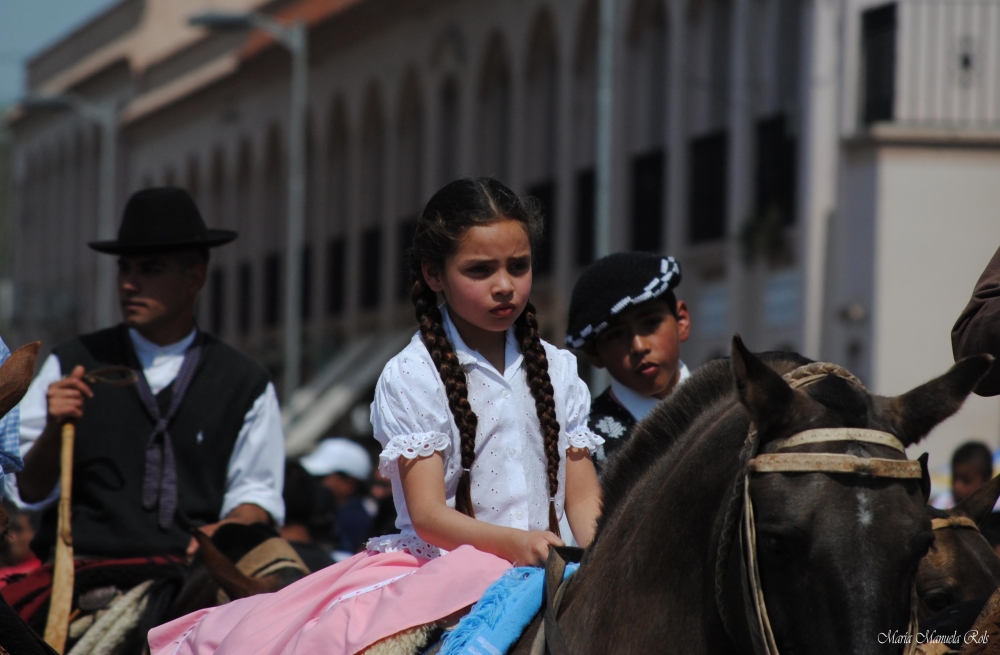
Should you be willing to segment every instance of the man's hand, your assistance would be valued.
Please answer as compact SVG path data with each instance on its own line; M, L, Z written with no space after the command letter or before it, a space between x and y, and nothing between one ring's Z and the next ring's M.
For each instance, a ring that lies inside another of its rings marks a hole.
M272 520L267 511L255 504L242 504L238 506L219 522L203 526L197 529L210 537L221 525L228 523L236 523L247 524L260 523L271 524ZM190 560L195 554L199 547L196 539L192 536L187 549L187 555Z
M24 457L24 468L17 477L20 496L23 501L30 503L40 502L50 494L59 480L61 465L61 429L66 423L74 422L83 417L85 401L93 397L93 392L83 380L84 366L76 366L68 376L49 385L46 393L47 403L47 418L44 430Z
M83 365L77 365L68 376L50 385L47 391L47 404L48 422L60 426L66 423L75 421L83 417L85 400L93 397L93 393L89 386L82 379L85 371Z

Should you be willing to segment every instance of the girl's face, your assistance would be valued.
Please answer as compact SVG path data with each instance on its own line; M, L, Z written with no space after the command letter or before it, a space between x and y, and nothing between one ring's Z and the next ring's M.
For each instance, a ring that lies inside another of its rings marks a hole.
M465 232L455 251L444 263L444 268L426 260L422 265L424 278L432 290L443 293L456 324L464 322L475 328L492 332L502 332L511 327L528 302L532 283L531 246L527 230L523 224L515 220L502 219L488 225L472 227Z

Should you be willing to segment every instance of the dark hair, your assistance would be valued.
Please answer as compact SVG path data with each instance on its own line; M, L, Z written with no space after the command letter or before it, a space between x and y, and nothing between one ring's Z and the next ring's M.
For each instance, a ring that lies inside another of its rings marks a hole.
M323 492L318 479L309 474L299 462L287 461L285 467L283 498L286 508L285 525L299 524L306 527L312 539L321 541L328 538L332 532L333 525L328 516L322 511L319 500Z
M475 449L478 420L469 403L466 376L446 335L436 293L430 288L423 277L422 262L429 261L441 265L456 249L461 238L471 227L487 225L503 220L516 220L524 226L533 245L537 242L542 220L537 202L520 198L504 185L493 178L466 178L449 183L432 197L418 219L410 252L410 266L414 281L411 294L422 339L436 365L446 391L449 405L460 434L461 464L463 471L459 480L455 508L473 518L470 471L475 459ZM515 334L522 352L528 382L541 428L546 456L549 497L549 530L559 535L554 499L558 491L558 475L560 460L558 441L560 427L556 416L552 385L548 373L548 363L539 334L534 305L529 302L514 324Z
M993 475L993 469L992 454L988 446L980 442L967 442L956 449L952 457L951 465L952 469L959 464L970 463L974 465L982 476L985 481L992 479Z

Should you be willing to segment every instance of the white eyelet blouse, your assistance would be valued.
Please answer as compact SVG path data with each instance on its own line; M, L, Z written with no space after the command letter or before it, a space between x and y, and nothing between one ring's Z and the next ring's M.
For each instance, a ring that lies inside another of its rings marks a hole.
M506 331L505 370L499 373L482 355L466 346L442 305L445 331L466 374L470 406L478 418L475 461L471 470L471 489L476 518L497 525L528 530L548 529L548 490L543 438L513 329ZM398 457L413 459L440 451L445 460L445 487L448 506L453 507L461 471L459 433L448 405L443 382L418 332L406 348L387 364L378 381L370 415L375 437L384 446L380 458L380 472L391 480L401 534L374 538L367 543L369 552L390 552L404 550L418 556L433 558L445 551L422 541L415 533L407 509L398 470ZM578 376L575 355L543 341L554 394L557 419L560 423L559 450L563 454L569 447L586 448L593 453L604 441L587 427L591 399L588 388ZM563 516L565 481L565 457L560 458L559 489L555 500L558 517Z

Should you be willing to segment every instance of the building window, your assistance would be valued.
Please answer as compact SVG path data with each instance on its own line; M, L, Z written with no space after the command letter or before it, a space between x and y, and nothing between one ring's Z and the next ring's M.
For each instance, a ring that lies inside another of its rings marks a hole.
M555 210L555 196L556 186L554 180L548 180L529 187L527 194L539 201L543 223L543 232L539 243L534 244L533 253L534 260L532 266L534 275L542 276L551 273L553 269L555 224L556 217Z
M245 336L250 334L252 324L252 300L253 296L252 279L252 268L250 262L242 262L239 267L238 281L239 287L239 328L240 334Z
M759 218L764 218L772 212L778 212L781 225L789 225L795 222L796 157L796 139L788 134L786 116L780 115L758 121L756 128L756 210Z
M691 242L695 244L718 240L724 238L726 225L728 137L725 130L693 139L690 145L690 176L689 237Z
M400 300L406 301L410 299L413 283L410 267L409 252L412 247L413 239L417 224L417 217L409 217L400 221L398 229L399 293Z
M575 261L577 265L586 265L592 262L594 257L595 199L595 173L593 168L577 171L575 182L576 190L575 224L576 228Z
M326 250L326 313L330 316L337 316L343 312L345 303L345 267L346 243L344 237L339 237L328 240Z
M302 251L300 266L301 283L300 294L301 305L300 308L300 315L303 320L311 319L312 309L311 303L313 286L312 279L313 266L312 265L312 247L309 245L304 245Z
M268 327L274 327L278 325L280 318L280 274L281 258L277 253L271 253L265 258L264 267L264 324Z
M361 255L361 266L360 293L359 304L362 309L373 309L378 307L380 297L381 275L381 228L373 227L364 230L362 234Z
M892 3L868 10L862 13L863 119L867 125L874 122L892 120L894 112L896 40L896 4Z
M661 148L650 152L634 157L632 163L632 249L642 251L659 252L662 246L662 213L663 201L664 153Z
M216 335L221 336L224 330L225 306L225 273L221 268L217 268L212 271L210 282L211 298L210 319L211 331Z

